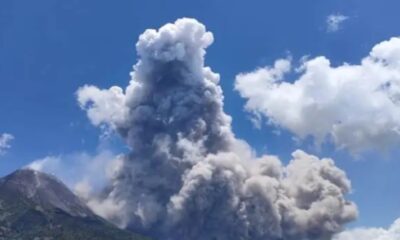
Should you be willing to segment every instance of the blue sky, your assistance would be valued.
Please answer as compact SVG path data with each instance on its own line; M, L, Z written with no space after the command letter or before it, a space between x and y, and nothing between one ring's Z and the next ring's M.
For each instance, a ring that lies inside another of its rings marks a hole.
M289 55L296 61L305 55L314 56L323 55L330 59L335 66L345 62L359 64L361 58L367 55L371 48L378 43L400 34L398 9L400 4L397 0L365 1L360 0L314 1L309 0L293 1L226 1L218 0L196 1L97 1L93 0L83 1L76 0L64 1L45 0L39 1L17 0L0 2L0 133L5 132L12 134L15 138L6 154L0 156L0 175L4 175L39 158L51 155L60 155L83 151L95 152L98 147L99 130L93 127L77 104L75 92L83 84L92 84L104 88L114 85L126 86L132 66L136 61L135 44L140 33L149 28L157 28L180 17L193 17L205 24L214 35L216 41L207 51L206 64L221 75L221 83L225 97L225 111L233 117L233 130L237 136L244 139L260 153L276 154L287 162L294 149L301 148L320 157L332 157L341 168L345 170L352 182L354 191L350 197L359 206L360 216L353 226L387 226L400 216L400 191L398 187L400 163L397 151L393 149L385 153L376 151L361 154L356 158L344 150L335 150L334 146L326 144L317 150L309 140L298 143L292 140L293 135L280 128L281 134L275 134L276 127L262 125L262 129L256 129L242 109L245 102L233 88L235 76L241 72L251 71L260 66L271 65L275 60ZM348 17L337 32L327 32L326 19L330 14L341 14ZM116 138L111 145L117 151L123 148Z

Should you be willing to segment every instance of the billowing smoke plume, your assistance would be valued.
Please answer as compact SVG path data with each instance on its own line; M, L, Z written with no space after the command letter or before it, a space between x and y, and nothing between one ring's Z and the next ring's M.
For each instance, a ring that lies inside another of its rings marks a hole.
M213 41L213 35L194 19L179 19L173 24L168 24L157 30L147 30L140 37L136 46L139 58L131 74L132 79L125 91L117 86L103 91L93 86L84 86L78 90L78 99L94 125L107 125L117 131L132 149L131 153L119 160L112 182L104 195L88 202L98 213L120 225L161 239L187 240L280 239L295 240L328 238L340 230L343 224L354 219L357 214L356 206L343 198L352 188L344 172L337 168L331 159L318 159L299 150L293 153L293 160L285 167L276 157L270 156L255 157L250 147L243 141L236 139L231 130L231 118L223 112L223 94L219 84L219 75L204 65L205 50Z

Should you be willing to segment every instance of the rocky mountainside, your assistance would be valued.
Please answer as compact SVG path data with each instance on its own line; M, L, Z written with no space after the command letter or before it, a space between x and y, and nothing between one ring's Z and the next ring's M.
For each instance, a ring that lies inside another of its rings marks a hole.
M15 172L3 178L0 178L0 240L40 240L44 239L49 240L143 240L149 239L117 228L96 215L76 196L60 181L54 177L50 175L28 169L23 169Z

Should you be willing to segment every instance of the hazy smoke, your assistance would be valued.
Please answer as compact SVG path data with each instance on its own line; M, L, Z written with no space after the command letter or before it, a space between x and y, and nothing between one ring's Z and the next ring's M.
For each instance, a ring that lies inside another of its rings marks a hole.
M45 172L56 176L61 180L79 196L84 199L91 198L92 194L101 190L109 183L109 179L113 177L114 173L113 169L117 168L120 161L120 156L115 155L114 153L100 147L98 152L96 154L92 154L85 152L79 152L55 156L47 156L43 158L35 160L25 167L36 171Z
M101 90L93 86L84 86L78 90L78 100L94 125L105 124L118 131L132 149L131 153L118 162L112 182L103 197L91 200L88 204L98 213L122 226L153 236L157 239L191 240L274 239L319 239L330 237L341 229L343 224L354 219L357 214L356 206L343 198L352 188L344 172L337 168L331 159L318 159L299 150L293 153L293 159L285 168L277 157L269 156L255 157L250 147L244 142L235 138L231 130L231 118L223 112L223 94L219 84L219 75L204 66L205 49L213 42L213 35L194 19L179 19L173 24L168 24L157 30L146 30L140 37L136 47L140 59L134 67L130 85L124 90L119 87Z

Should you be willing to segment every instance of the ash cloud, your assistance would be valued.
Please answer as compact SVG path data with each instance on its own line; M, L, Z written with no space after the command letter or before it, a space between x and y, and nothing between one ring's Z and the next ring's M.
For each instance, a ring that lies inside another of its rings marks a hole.
M204 25L193 19L183 18L155 30L146 30L139 38L136 47L139 58L131 73L132 79L125 90L116 86L105 90L92 86L84 86L77 91L78 101L94 125L101 126L106 125L118 132L125 140L132 151L120 159L108 188L101 197L92 198L88 204L98 213L122 227L131 229L159 239L223 240L244 239L300 240L329 238L342 229L342 225L354 219L357 215L356 205L344 198L351 189L350 182L343 171L336 167L332 159L319 159L300 150L294 151L292 161L285 167L277 157L271 156L257 157L247 143L235 137L231 129L231 117L223 112L223 94L219 82L219 75L204 65L205 50L213 41L213 35L205 29Z

